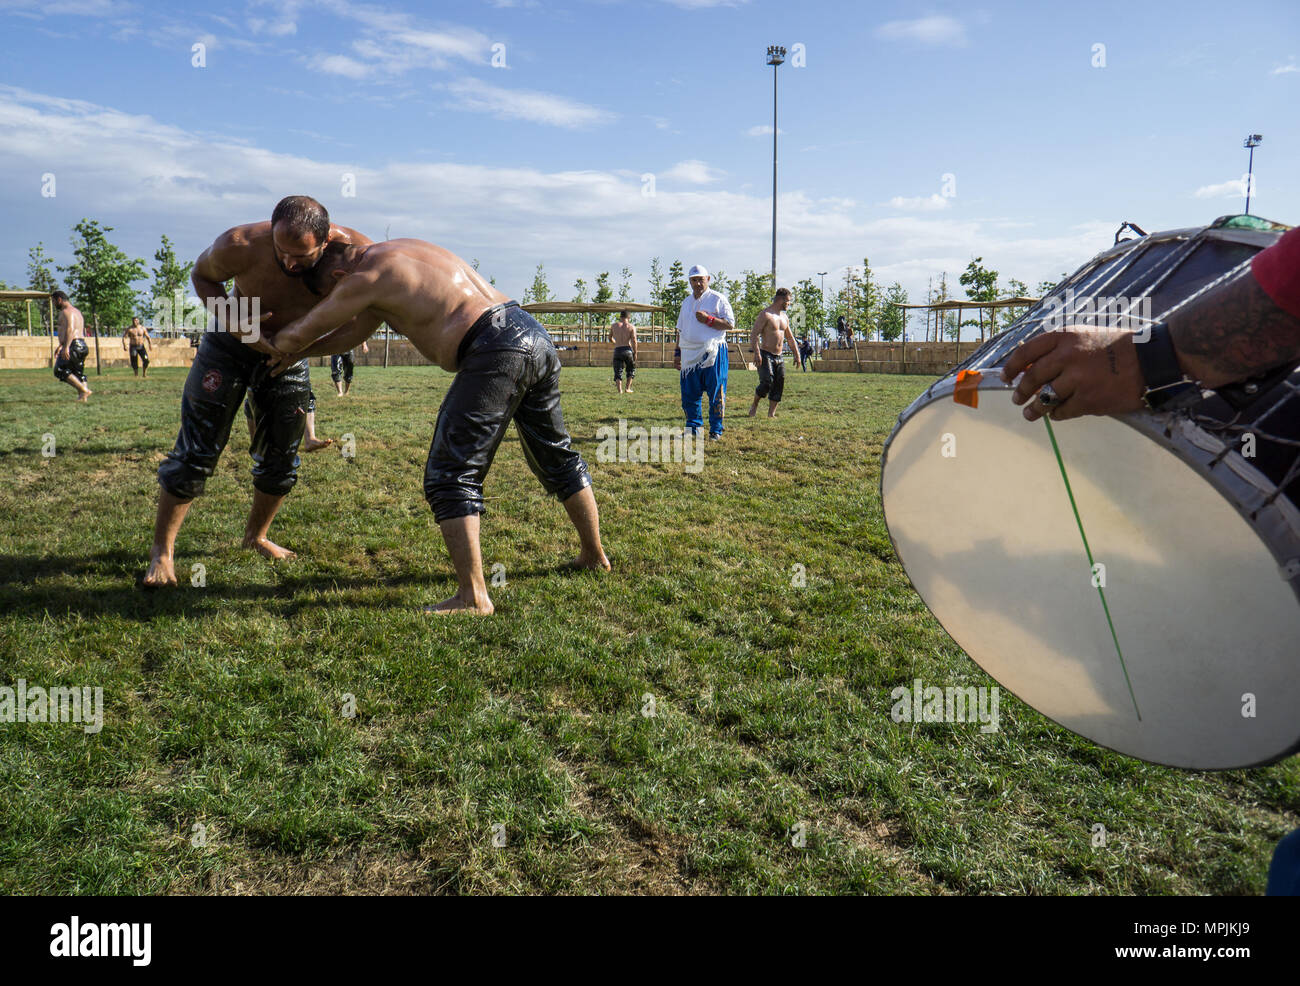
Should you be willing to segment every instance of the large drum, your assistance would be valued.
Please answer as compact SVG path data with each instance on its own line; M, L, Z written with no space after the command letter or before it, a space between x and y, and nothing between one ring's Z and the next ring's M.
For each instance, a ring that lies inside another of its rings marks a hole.
M1001 685L1064 727L1115 751L1173 767L1218 769L1264 764L1300 750L1300 370L1211 394L1190 411L1027 422L1000 378L1000 368L1020 342L1063 323L1073 323L1107 298L1122 298L1134 316L1161 319L1199 292L1230 276L1248 276L1249 260L1285 228L1236 216L1202 229L1183 229L1124 241L1096 256L1020 319L924 392L902 415L884 448L880 491L891 540L915 588L951 637Z

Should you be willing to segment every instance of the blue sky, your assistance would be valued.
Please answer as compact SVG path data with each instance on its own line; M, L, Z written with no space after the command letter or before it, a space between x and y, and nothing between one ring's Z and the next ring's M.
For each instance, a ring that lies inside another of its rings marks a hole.
M1182 2L937 4L678 0L426 3L242 0L220 5L85 0L0 0L0 198L7 234L0 246L0 279L25 284L26 250L37 241L66 263L71 225L86 215L116 228L111 237L132 255L150 259L164 232L190 260L226 226L267 217L279 196L302 192L320 197L336 220L368 233L431 239L481 264L507 293L522 295L538 262L545 262L553 293L570 298L574 279L629 265L640 298L651 255L724 270L767 269L770 256L771 70L763 64L767 44L803 45L805 65L781 67L779 279L786 284L828 269L827 287L866 255L879 275L923 296L928 278L946 269L952 280L973 256L1030 285L1075 267L1108 244L1122 219L1155 229L1199 224L1242 209L1243 136L1261 132L1252 212L1285 222L1300 223L1300 3L1247 0L1229 6ZM56 176L55 196L40 195L46 173ZM204 67L192 65L195 43L206 45ZM344 174L355 177L355 197L343 195Z

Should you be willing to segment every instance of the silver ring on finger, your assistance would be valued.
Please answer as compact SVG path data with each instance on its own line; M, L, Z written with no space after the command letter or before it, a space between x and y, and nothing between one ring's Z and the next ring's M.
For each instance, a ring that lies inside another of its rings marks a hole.
M1059 405L1063 401L1050 384L1044 385L1039 391L1037 395L1038 402L1044 407L1051 408Z

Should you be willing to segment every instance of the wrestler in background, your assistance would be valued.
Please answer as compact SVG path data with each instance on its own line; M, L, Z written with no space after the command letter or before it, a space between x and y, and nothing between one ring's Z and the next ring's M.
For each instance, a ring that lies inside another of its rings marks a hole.
M636 330L629 317L628 311L624 310L619 313L619 319L610 326L610 341L614 344L613 361L614 383L620 394L624 393L623 376L625 371L627 376L626 393L633 393L633 381L638 344Z
M334 354L331 358L331 378L336 387L337 394L341 397L349 394L354 374L355 362L354 353L350 350L346 352ZM361 346L363 355L369 353L368 343L363 342Z
M143 376L147 379L147 372L150 360L151 343L147 329L141 324L140 318L133 317L131 326L125 330L122 341L123 349L129 353L130 362L135 376L140 376L143 368Z
M56 353L53 371L55 378L72 386L78 393L77 402L86 402L93 392L89 387L84 371L84 362L90 351L84 339L84 319L81 312L72 305L66 293L56 290L51 296L58 313L58 324L59 346Z
M755 321L751 336L751 348L759 374L759 381L748 415L754 417L761 399L767 397L769 401L768 418L777 417L777 407L783 397L785 378L783 348L787 341L798 358L799 346L792 332L786 312L791 298L790 289L782 287L776 291L773 302L759 314Z

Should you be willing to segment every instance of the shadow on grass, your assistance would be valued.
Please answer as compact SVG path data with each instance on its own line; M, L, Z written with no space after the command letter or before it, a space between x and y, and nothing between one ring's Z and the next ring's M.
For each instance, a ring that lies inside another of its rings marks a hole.
M57 456L48 458L56 458L71 455L90 455L97 456L130 453L144 454L163 453L169 450L156 443L149 444L123 445L75 445L58 447ZM42 455L42 449L37 447L19 447L10 449L0 449L0 460L13 456L29 456L35 458L47 458Z
M179 615L200 616L227 610L231 601L243 604L240 608L284 617L312 607L400 608L412 605L402 590L414 584L429 588L432 595L455 584L450 568L419 572L412 571L368 577L322 572L294 575L292 562L276 564L277 583L211 582L196 588L182 578L180 586L147 590L140 586L146 568L139 553L120 550L80 556L0 555L0 614L22 617L68 614L91 616L107 613L142 622ZM580 573L566 563L512 570L512 579ZM67 577L115 580L111 587L51 586L36 585L40 580ZM298 598L303 594L320 594L320 598Z

